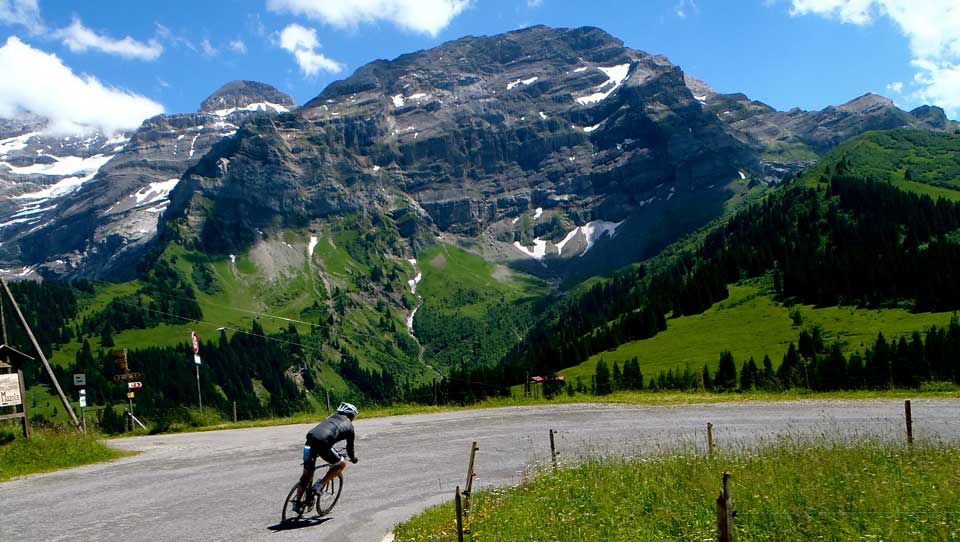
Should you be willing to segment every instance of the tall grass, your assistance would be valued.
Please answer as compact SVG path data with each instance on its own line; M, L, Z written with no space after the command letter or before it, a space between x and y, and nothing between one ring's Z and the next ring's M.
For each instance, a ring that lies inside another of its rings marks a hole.
M130 454L109 447L100 442L97 435L82 435L68 430L40 429L33 431L32 438L28 441L21 436L15 436L11 426L2 426L0 430L0 473L0 481L5 481L17 476L72 467L115 459Z
M742 450L710 460L692 450L651 458L593 460L555 472L544 471L517 487L480 492L474 496L468 541L608 541L717 540L715 502L720 489L721 472L732 472L732 503L737 512L734 535L737 541L838 540L908 541L960 540L960 446L929 442L911 449L875 440L848 443L786 439L769 443L756 450ZM448 503L431 509L396 528L396 541L456 541L453 506Z

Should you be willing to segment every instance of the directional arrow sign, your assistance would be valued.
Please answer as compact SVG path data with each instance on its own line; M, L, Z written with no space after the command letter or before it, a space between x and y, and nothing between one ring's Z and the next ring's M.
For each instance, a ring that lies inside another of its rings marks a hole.
M141 374L137 372L130 372L132 373L114 375L113 379L117 382L130 381L140 378Z
M130 381L132 382L128 382L128 389L138 389L142 387L142 382L136 381Z

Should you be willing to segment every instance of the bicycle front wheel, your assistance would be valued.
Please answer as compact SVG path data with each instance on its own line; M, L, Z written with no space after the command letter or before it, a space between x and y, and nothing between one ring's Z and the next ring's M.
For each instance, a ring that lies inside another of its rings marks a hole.
M319 516L323 516L329 513L338 501L342 489L343 479L342 475L339 475L328 483L326 488L316 494L316 512Z

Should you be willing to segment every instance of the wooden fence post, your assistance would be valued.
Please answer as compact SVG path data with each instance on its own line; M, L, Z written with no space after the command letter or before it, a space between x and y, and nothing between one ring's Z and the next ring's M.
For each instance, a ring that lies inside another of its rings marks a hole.
M463 542L463 515L461 499L461 495L460 486L457 486L455 496L456 519L457 529L457 538L458 542Z
M470 499L472 491L472 487L473 479L475 475L474 471L476 454L479 449L476 441L472 441L470 456L468 467L467 478L465 489L463 493L464 497L464 504L463 508L465 516L469 516L470 504Z
M232 405L232 411L233 421L235 424L238 420L237 411L237 402L233 400Z
M906 400L904 405L905 411L906 426L907 438L908 445L911 446L913 445L913 427L911 407L911 400Z
M553 429L550 429L549 432L550 443L552 462L553 469L556 470L557 468L557 455L556 451L554 435L555 433Z
M717 516L718 542L732 542L732 515L729 484L730 473L724 471L722 485L723 489L717 499Z
M707 427L708 458L713 459L714 455L713 429L713 424L708 422Z

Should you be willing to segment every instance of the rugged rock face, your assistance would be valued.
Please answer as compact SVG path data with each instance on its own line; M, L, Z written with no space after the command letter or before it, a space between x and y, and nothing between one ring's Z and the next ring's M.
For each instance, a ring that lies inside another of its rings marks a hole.
M357 211L403 218L403 231L463 237L490 258L552 275L586 275L648 257L673 240L719 216L730 197L759 183L775 182L805 166L834 145L866 130L904 127L952 129L941 109L926 107L907 113L874 94L818 112L777 111L742 94L720 94L663 58L627 48L619 40L596 28L554 29L540 26L490 37L468 37L394 59L371 62L295 111L291 99L267 85L246 81L230 82L204 101L198 113L150 118L96 175L44 211L43 221L0 226L0 267L19 270L26 266L46 275L126 277L157 234L158 221L175 223L177 234L209 253L233 254L242 251L271 229L311 227L333 214ZM0 145L20 145L11 138Z
M764 176L768 181L776 181L786 173L804 168L839 143L868 131L907 128L934 130L946 130L957 124L948 120L943 110L937 107L923 106L909 112L899 109L890 99L870 93L838 106L831 106L819 111L806 111L796 108L783 113L761 102L752 100L742 94L718 94L705 83L687 75L686 83L707 111L716 115L736 138L750 147L762 157Z
M704 111L685 84L683 72L663 58L624 48L622 42L595 28L564 30L537 27L492 37L465 38L428 50L366 65L348 79L334 83L295 114L249 121L230 143L217 146L179 187L180 216L189 216L208 251L238 250L253 239L256 231L275 226L301 226L326 215L348 210L405 207L426 211L438 230L491 240L491 248L508 259L530 259L529 244L543 243L546 248L532 258L545 265L544 255L562 256L555 245L577 228L595 220L619 224L641 215L659 217L687 206L715 207L710 213L695 212L698 221L717 210L729 194L725 187L746 172L759 171L759 163L746 145L729 135L716 116ZM625 255L632 258L655 248L638 241ZM533 224L527 233L518 232L517 218L526 213Z
M82 153L69 145L74 138L60 139L61 149L50 164L51 169L68 161L63 153L69 151L83 160L69 162L87 168L69 172L68 176L53 177L46 185L38 185L36 176L17 175L15 205L10 223L0 229L0 267L9 275L76 276L126 278L134 275L138 259L149 242L156 237L158 222L168 203L168 194L186 170L197 163L217 142L236 133L239 124L253 116L274 114L293 105L292 99L266 84L232 81L203 102L209 107L196 114L162 115L149 119L133 134L108 138L98 133L82 139ZM35 135L28 143L43 145L49 138ZM10 148L21 145L15 137L0 144ZM34 155L29 145L17 152ZM26 171L13 168L14 174ZM14 159L21 155L7 154Z

